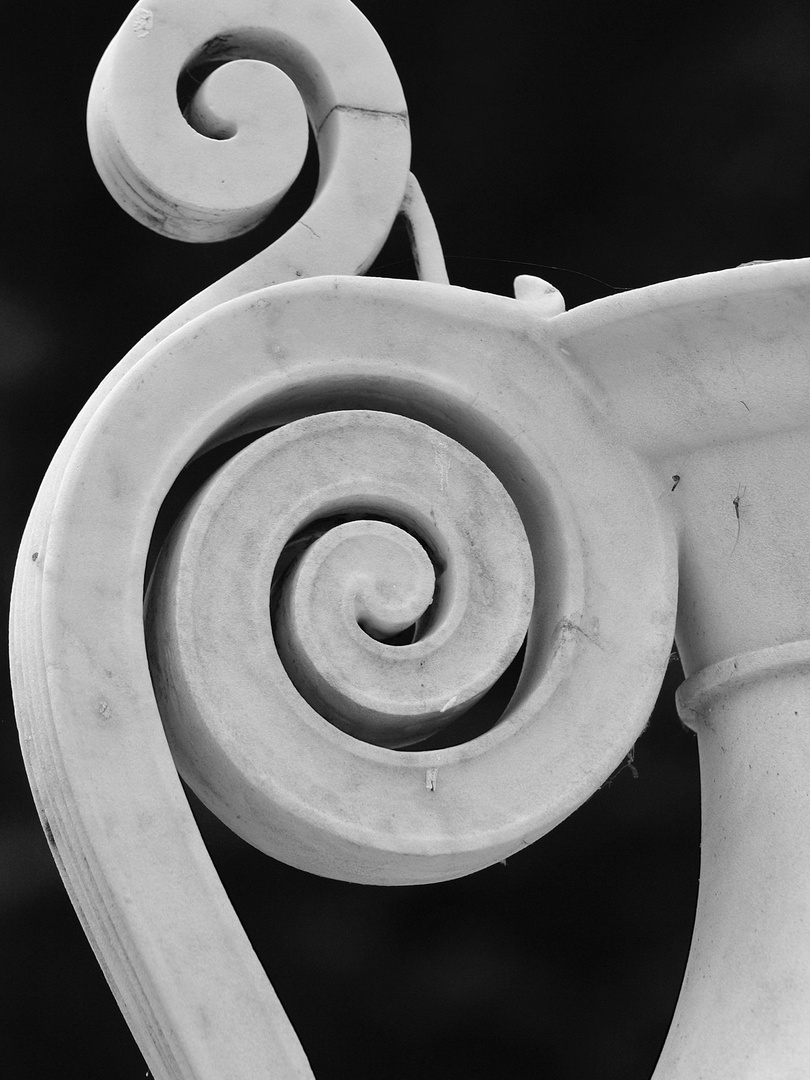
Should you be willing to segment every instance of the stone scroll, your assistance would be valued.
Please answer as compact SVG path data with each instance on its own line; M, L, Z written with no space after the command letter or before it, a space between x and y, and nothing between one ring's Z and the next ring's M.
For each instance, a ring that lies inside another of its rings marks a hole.
M411 169L407 108L396 74L378 35L348 0L240 0L227 4L165 1L132 10L99 65L90 96L90 148L105 185L128 213L163 234L199 243L237 235L263 220L293 183L312 137L320 155L320 181L311 207L279 241L163 319L107 376L66 435L42 484L19 552L12 611L12 673L23 752L44 831L82 924L154 1077L202 1080L310 1077L307 1059L231 907L196 828L180 780L240 836L271 856L316 874L372 884L423 884L469 874L530 845L584 802L625 758L650 716L676 633L689 676L681 695L683 717L715 738L711 709L730 710L745 686L790 682L740 713L740 732L770 709L785 725L808 680L807 426L810 271L805 260L750 266L666 283L566 311L557 290L536 278L519 278L510 299L448 285L436 229ZM735 960L699 932L674 1033L656 1076L662 1080L698 1075L746 1077L738 1016L772 970L788 972L810 999L807 950L791 949L784 919L802 917L801 882L789 879L765 919L774 949ZM810 1044L791 995L775 996L782 1019L756 1033L757 1060L797 1061ZM364 277L399 214L408 220L421 281ZM218 447L226 456L156 542L161 507L188 465ZM751 911L718 901L707 869L704 925L757 937ZM482 722L480 705L509 669L517 682L505 709ZM783 783L768 796L799 833L807 814ZM738 782L747 758L730 768L716 753L706 790ZM757 497L761 524L739 531L741 490ZM732 1007L702 993L734 976L742 988ZM704 1004L728 1036L720 1039L698 1021ZM734 383L744 377L748 406L739 409ZM177 90L191 79L199 88L184 102Z

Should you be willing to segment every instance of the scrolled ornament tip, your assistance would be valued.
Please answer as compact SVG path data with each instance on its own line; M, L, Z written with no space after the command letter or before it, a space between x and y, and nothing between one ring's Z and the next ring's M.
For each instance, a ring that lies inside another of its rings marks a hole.
M182 0L167 0L134 10L104 53L92 85L88 107L88 135L94 162L109 192L131 216L164 235L195 242L223 240L250 230L270 212L299 176L311 129L320 156L320 178L315 201L299 223L274 246L234 272L231 295L282 280L328 272L362 273L379 250L404 199L410 149L406 104L391 60L371 25L348 0L238 0L224 9L212 4L195 7L193 20ZM219 283L219 300L225 299L225 284ZM185 87L196 88L185 101Z
M304 698L340 729L368 742L391 746L410 745L433 735L481 697L512 662L527 632L534 594L531 551L515 506L493 474L460 444L415 421L387 413L353 410L309 416L256 441L219 471L181 519L151 589L159 608L153 635L160 668L182 669L185 684L200 683L196 708L207 712L206 730L219 722L205 703L216 685L224 685L248 652L258 650L257 668L267 664L266 652L275 647L286 672ZM336 514L343 521L312 540L277 584L272 629L264 612L264 631L250 619L241 638L234 629L250 592L270 597L273 587L255 578L257 546L278 559L289 538ZM268 715L273 712L275 670L268 668L262 695ZM414 628L410 640L392 644L408 627ZM232 628L226 638L218 630L223 624Z

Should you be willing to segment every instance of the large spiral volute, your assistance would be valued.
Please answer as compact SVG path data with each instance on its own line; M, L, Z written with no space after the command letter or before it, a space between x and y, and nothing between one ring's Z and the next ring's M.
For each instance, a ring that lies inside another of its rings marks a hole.
M137 685L145 713L131 724L153 733L154 698L142 655L141 590L154 512L183 464L202 449L244 431L274 428L231 459L198 493L174 529L150 585L152 675L181 772L208 804L252 843L300 867L357 880L414 881L455 876L504 857L558 822L616 767L647 718L657 687L672 629L672 574L664 531L628 456L615 447L572 375L557 362L550 327L511 301L416 283L323 279L269 290L221 307L164 343L124 378L87 429L78 467L63 482L62 554L84 595L116 596L115 611L127 611L127 649L103 629L106 619L64 601L81 657L113 653L95 664L115 680L75 684L80 701L95 692L99 716L128 714L130 707L113 701L114 687ZM527 638L521 681L503 718L471 741L418 745L487 693ZM124 597L119 567L128 567ZM411 628L412 640L390 641Z
M300 1051L216 877L188 808L176 768L209 807L249 842L291 864L323 875L383 884L428 882L466 874L516 852L560 821L594 791L627 754L652 709L673 635L675 580L671 533L640 464L613 437L586 384L556 344L556 325L517 301L418 282L320 278L278 286L224 304L166 340L121 377L89 419L69 458L48 514L32 515L15 578L16 695L38 804L77 907L92 914L94 942L125 1012L151 1061L201 1054L189 1076L227 1076L235 1054L300 1061ZM171 529L153 569L149 555L161 506L191 463L234 442L241 447L192 496ZM463 726L508 668L513 672L523 665L507 707L483 726ZM206 999L220 1016L203 1038L196 1002Z

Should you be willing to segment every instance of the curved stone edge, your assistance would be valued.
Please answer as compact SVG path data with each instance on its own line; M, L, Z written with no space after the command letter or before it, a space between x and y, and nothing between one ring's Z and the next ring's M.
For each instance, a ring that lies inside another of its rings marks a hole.
M676 702L680 718L686 726L697 732L710 714L717 700L753 682L764 680L792 672L799 672L810 669L810 639L803 639L745 653L722 660L702 670L684 681L676 691Z

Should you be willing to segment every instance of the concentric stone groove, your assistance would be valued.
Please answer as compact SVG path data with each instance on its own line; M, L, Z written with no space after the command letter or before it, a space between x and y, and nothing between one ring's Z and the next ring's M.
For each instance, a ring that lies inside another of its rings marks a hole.
M276 708L278 669L267 664L266 654L275 648L296 688L325 718L359 739L387 746L411 745L441 729L482 696L510 664L527 634L534 594L531 550L516 508L501 484L486 466L456 442L417 421L391 414L356 410L310 416L265 436L235 457L213 477L185 515L160 564L151 592L157 606L153 639L157 666L183 669L183 683L196 689L193 714L202 718L207 733L229 720L206 705L216 697L214 686L228 685L247 652L254 652L267 714ZM273 564L287 540L317 519L338 512L361 515L365 510L390 520L351 520L314 541L278 586L272 631L268 601ZM409 644L394 645L378 639L401 632L420 619L430 627ZM250 618L237 631L242 611L259 607L259 626ZM184 710L172 694L166 705ZM229 695L236 702L241 692L233 685ZM440 573L427 554L435 550ZM186 737L195 744L199 736L191 729Z

